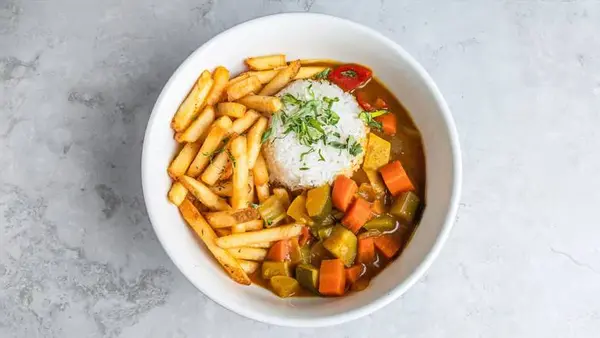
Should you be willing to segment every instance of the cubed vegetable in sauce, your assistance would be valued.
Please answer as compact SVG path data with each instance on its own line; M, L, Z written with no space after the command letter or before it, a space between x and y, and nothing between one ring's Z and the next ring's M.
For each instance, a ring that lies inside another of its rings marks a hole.
M333 226L330 226L326 227L322 227L318 229L318 235L320 240L324 240L328 238L331 234L334 227Z
M283 221L287 216L286 210L283 203L279 196L273 195L266 200L258 206L258 210L262 218L265 222L265 227L269 228L277 225Z
M315 188L311 189L307 192L306 205L307 213L314 221L318 223L324 220L331 212L332 208L331 193L331 187L327 184L320 187Z
M330 236L323 242L323 246L334 256L338 258L348 267L354 263L357 251L357 237L349 230L343 226L339 225L336 225L333 230Z
M383 214L378 217L367 222L363 227L368 230L378 230L382 232L395 230L396 226L396 219L389 215Z
M291 276L291 272L290 263L286 261L282 262L264 261L262 264L261 273L262 271L262 278L268 280L275 276Z
M321 263L319 279L319 291L322 295L333 296L341 296L345 293L346 279L346 273L344 267L344 265L340 259L335 259L331 260L325 260Z
M310 252L311 259L310 263L315 266L320 266L322 260L328 259L332 257L331 255L323 245L322 241L316 243L311 247Z
M270 284L272 291L280 297L284 298L289 297L294 295L300 291L300 285L296 279L286 276L275 276L270 279Z
M303 223L308 224L312 223L312 221L306 210L306 196L302 195L298 195L293 201L290 205L287 211L288 216L292 217L295 221Z
M365 154L365 159L363 163L363 168L366 170L378 170L389 162L391 149L391 143L381 138L373 133L369 133L368 140L367 148Z
M419 197L412 191L408 191L401 194L394 202L391 207L389 212L397 218L402 224L411 225L413 222L420 203Z
M301 264L296 267L296 278L302 287L306 288L306 289L315 293L318 293L319 270L315 267L309 264Z

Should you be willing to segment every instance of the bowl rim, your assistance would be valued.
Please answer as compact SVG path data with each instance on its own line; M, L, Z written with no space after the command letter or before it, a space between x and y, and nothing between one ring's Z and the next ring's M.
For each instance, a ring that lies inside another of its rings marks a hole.
M192 284L206 296L221 306L244 317L268 324L292 327L321 327L340 324L366 316L382 308L398 298L417 282L425 273L439 254L453 227L458 208L462 185L462 161L458 133L449 108L439 89L425 69L406 51L398 44L374 29L368 27L350 20L325 14L300 12L298 13L281 13L268 15L246 21L236 25L216 35L195 50L180 64L164 86L154 105L146 127L143 144L141 162L142 190L146 207L150 222L161 245L173 263L186 278ZM218 40L224 37L235 33L257 23L282 17L287 18L324 18L342 23L365 33L374 39L394 49L421 78L432 95L448 130L453 163L452 191L448 208L442 227L431 249L413 272L403 281L397 285L388 293L366 304L342 313L316 319L305 319L273 316L255 312L237 304L228 303L216 295L207 293L202 286L194 282L188 277L180 263L175 259L176 255L165 244L167 240L159 234L153 221L155 212L146 198L150 178L146 171L150 151L145 140L150 137L150 132L158 114L158 107L183 70L195 57Z

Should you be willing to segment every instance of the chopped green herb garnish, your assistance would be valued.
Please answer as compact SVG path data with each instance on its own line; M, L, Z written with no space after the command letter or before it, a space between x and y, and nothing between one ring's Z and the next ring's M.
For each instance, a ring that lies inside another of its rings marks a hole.
M259 205L254 203L253 204L252 202L251 207L255 209L259 207Z
M349 69L350 70L342 71L341 74L342 75L346 77L355 78L359 75L356 72L356 71Z
M261 140L261 144L265 143L269 138L272 134L272 128L270 127L266 129L262 136Z
M359 118L363 120L368 126L377 130L380 131L382 130L382 123L373 119L374 116L369 112L364 111L359 114ZM377 111L375 112L379 112L381 111ZM377 115L375 116L379 116L381 115Z
M236 161L234 157L230 151L228 150L227 149L227 153L229 157L229 159L231 162L233 167L235 168L236 166Z
M347 143L347 147L349 152L352 156L356 156L362 152L362 147L359 142L358 142L351 136L349 136L348 139Z
M270 219L266 219L266 221L267 225L271 225L273 221Z
M344 149L346 148L346 144L340 143L341 142L337 142L333 141L335 142L330 142L329 145L337 149Z
M307 167L302 167L300 168L299 169L299 170L304 171L309 170L309 168Z
M302 161L304 161L304 157L309 154L315 151L314 148L309 149L311 150L305 152L301 154L300 159Z
M327 68L325 69L319 73L315 75L315 79L327 79L331 71L331 68Z
M321 149L319 149L318 152L320 158L319 161L325 161L325 159L322 154L321 151Z

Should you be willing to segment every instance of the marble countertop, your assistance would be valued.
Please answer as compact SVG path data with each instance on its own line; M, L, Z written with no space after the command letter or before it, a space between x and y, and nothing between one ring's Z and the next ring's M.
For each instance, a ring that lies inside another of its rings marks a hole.
M600 225L597 212L600 202L600 51L600 1L535 1L457 0L448 1L368 0L174 0L39 1L0 0L0 337L368 337L597 337L600 327ZM442 90L453 112L461 138L464 160L464 187L460 209L452 235L428 274L400 299L369 317L339 326L320 329L290 329L250 321L220 307L198 292L176 269L157 242L143 204L140 179L140 153L145 126L157 94L175 69L191 52L215 34L247 19L287 11L321 12L348 18L372 27L401 44L425 66Z

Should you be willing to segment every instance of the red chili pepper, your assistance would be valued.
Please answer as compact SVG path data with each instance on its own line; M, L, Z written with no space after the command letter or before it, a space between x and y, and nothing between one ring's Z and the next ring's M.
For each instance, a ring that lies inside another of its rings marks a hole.
M356 64L346 64L337 67L329 74L328 79L337 85L345 91L352 91L366 84L372 77L372 71L366 67Z
M360 92L356 92L355 94L357 101L362 108L367 111L371 111L374 110L374 107L368 102L366 93L365 93L361 91Z

